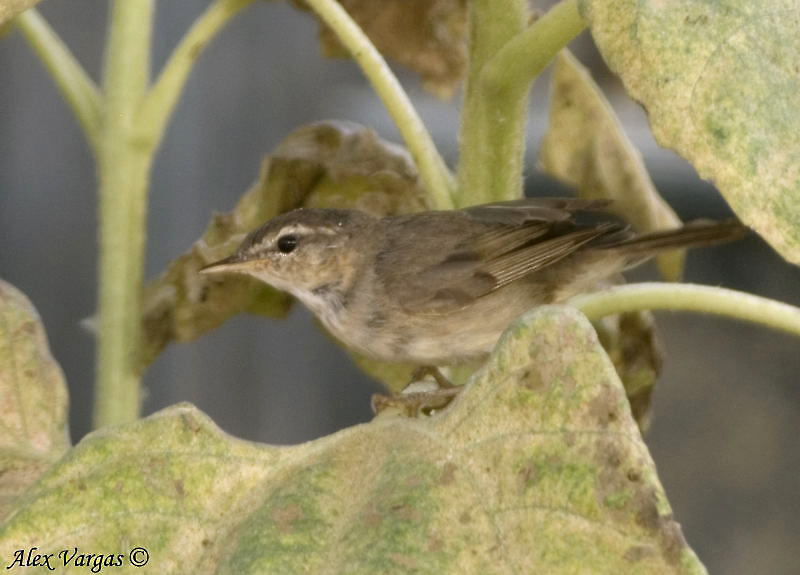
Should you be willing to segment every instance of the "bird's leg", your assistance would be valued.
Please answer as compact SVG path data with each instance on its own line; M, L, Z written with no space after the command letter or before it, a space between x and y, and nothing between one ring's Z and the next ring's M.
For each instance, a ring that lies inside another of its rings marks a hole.
M446 407L461 390L463 386L457 386L451 383L436 366L422 366L413 372L411 380L404 390L391 396L376 394L372 396L371 404L373 412L377 414L389 407L394 407L409 417L417 417L420 413L428 415L437 410ZM410 387L429 375L437 382L437 389L430 391L409 391Z
M410 385L416 382L421 381L427 376L432 376L438 385L439 389L446 389L456 387L441 371L438 367L430 365L432 366L421 366L412 373Z

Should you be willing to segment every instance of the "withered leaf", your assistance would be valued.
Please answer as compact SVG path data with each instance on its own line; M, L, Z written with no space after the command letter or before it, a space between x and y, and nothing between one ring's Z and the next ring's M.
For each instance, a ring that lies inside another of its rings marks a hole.
M608 316L594 323L600 341L610 358L623 384L631 408L632 414L642 432L647 431L650 421L652 394L663 365L663 348L652 313L644 311Z
M15 17L23 12L36 5L41 0L0 0L0 26L8 22Z
M384 56L419 73L427 89L443 97L449 97L458 85L465 71L466 59L466 0L386 0L379 2L364 0L340 0L342 5ZM322 26L320 36L325 55L331 57L348 57L348 53L328 27ZM297 0L295 4L304 8L303 0Z

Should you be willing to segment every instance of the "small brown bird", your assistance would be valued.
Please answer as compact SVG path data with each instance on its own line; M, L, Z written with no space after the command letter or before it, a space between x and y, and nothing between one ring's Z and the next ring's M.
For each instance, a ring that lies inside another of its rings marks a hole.
M696 222L677 229L636 235L604 211L609 201L565 198L540 198L482 205L460 210L427 212L379 218L351 209L300 209L275 217L247 236L234 255L203 268L204 273L234 272L247 274L291 294L310 308L330 332L351 348L376 359L429 366L454 364L486 357L510 321L535 306L563 302L580 293L591 291L599 283L663 250L728 242L741 236L746 229L737 222ZM576 222L576 216L594 216L594 223Z

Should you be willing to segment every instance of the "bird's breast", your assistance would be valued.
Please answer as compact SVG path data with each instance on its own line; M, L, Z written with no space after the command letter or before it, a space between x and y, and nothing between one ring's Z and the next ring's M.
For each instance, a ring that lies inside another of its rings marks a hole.
M356 289L345 291L328 287L304 293L300 298L334 336L351 349L378 360L421 365L447 365L480 359L490 353L500 335L514 319L531 308L551 301L541 290L527 283L516 283L478 299L462 309L440 314L411 313L382 294Z

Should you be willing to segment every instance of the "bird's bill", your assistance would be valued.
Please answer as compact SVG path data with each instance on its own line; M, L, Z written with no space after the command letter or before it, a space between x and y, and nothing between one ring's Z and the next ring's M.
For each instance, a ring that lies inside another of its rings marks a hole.
M252 260L243 260L238 254L234 254L225 258L209 264L199 269L199 272L205 274L228 273L245 273L252 269Z

